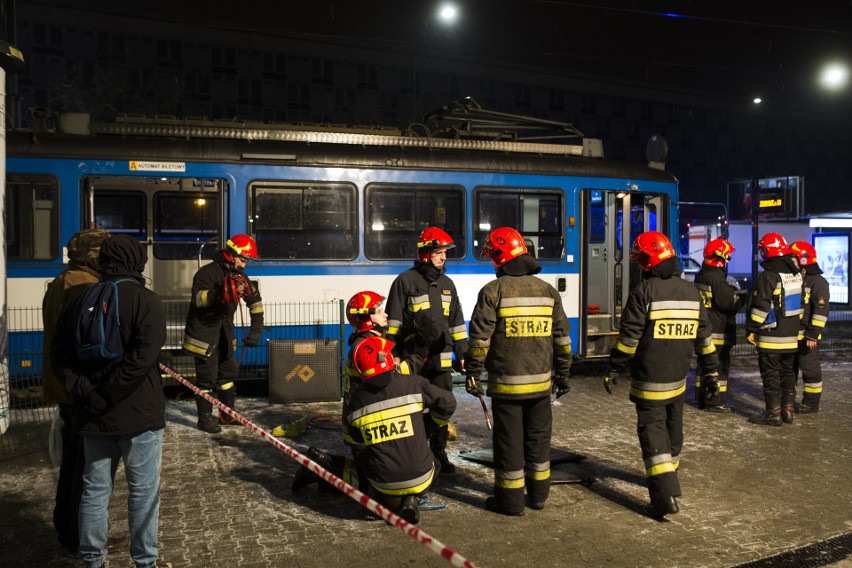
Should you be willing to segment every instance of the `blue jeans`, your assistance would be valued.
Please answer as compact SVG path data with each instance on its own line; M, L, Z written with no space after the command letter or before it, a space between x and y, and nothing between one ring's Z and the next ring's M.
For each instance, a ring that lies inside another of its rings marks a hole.
M130 535L130 555L137 568L147 568L155 565L157 558L157 544L163 429L125 437L95 437L83 436L85 463L83 478L84 487L79 510L79 522L80 540L78 551L87 568L98 568L105 563L108 526L108 508L113 482L112 472L117 465L119 459L123 459L129 492L128 499L128 520Z

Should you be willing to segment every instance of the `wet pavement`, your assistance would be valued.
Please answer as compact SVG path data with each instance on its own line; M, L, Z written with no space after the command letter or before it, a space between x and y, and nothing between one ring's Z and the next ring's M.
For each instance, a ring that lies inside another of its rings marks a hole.
M728 392L736 413L723 415L701 412L689 403L685 411L685 448L681 457L681 512L660 523L643 514L648 498L626 379L618 384L615 395L607 396L591 365L577 368L570 393L554 408L553 448L584 456L574 467L593 478L594 482L556 484L544 510L527 510L523 517L504 517L483 509L494 478L489 467L463 459L463 453L490 448L490 438L479 402L457 385L458 410L452 421L459 431L448 452L459 472L435 481L426 503L445 507L423 511L419 528L479 566L655 566L678 567L781 566L852 566L849 536L852 532L852 379L852 365L840 354L824 361L824 395L820 413L796 416L795 423L778 428L750 424L745 417L763 408L759 376L754 358L735 359ZM214 436L195 430L195 406L189 395L168 401L164 444L159 555L177 567L210 567L449 566L448 562L399 530L380 521L364 521L355 502L340 494L320 493L314 485L295 494L289 489L298 464L248 429L233 426ZM58 471L44 452L0 463L0 567L79 566L77 561L62 555L52 531L51 514ZM307 416L314 425L298 438L282 440L302 452L312 445L343 453L336 419L339 403L269 404L267 398L238 396L236 409L269 432L276 426ZM110 506L111 534L126 533L126 483L120 468ZM110 566L132 566L126 550L109 556Z

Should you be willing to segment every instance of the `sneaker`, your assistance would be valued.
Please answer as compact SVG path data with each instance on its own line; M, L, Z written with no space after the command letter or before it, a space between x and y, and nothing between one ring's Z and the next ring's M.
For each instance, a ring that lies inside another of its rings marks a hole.
M757 424L775 426L780 426L783 424L780 411L780 409L776 411L767 410L760 414L753 415L749 418L749 422Z

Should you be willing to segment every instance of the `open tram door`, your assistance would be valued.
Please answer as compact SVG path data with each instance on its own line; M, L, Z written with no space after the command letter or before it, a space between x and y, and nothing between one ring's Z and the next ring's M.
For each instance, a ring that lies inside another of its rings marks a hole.
M140 177L136 176L86 176L82 178L82 207L84 227L103 228L114 234L128 234L148 247L148 260L144 274L149 287L163 299L166 310L168 333L165 349L180 349L193 276L200 265L210 261L214 252L222 247L225 239L225 204L228 188L227 180L173 177L163 176Z
M630 262L630 251L634 238L642 232L652 230L668 233L667 211L668 201L666 195L610 190L583 190L583 243L580 315L581 326L580 335L581 348L587 357L607 357L615 344L621 321L621 312L631 289L640 281L640 270Z

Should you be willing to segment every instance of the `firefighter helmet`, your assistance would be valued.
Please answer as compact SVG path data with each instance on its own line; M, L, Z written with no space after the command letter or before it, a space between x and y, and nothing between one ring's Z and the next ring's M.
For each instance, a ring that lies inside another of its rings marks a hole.
M428 262L432 253L438 249L443 250L448 250L455 247L452 237L445 231L437 227L427 227L421 234L417 243L418 259L422 262Z
M735 247L728 241L720 237L709 242L705 247L703 252L704 258L704 264L720 268L724 268L731 259L731 254L735 251Z
M637 236L629 254L632 261L637 262L647 272L665 260L677 256L668 237L657 231L647 231Z
M758 244L758 248L761 258L765 259L790 254L785 239L778 233L771 232L764 235L760 240Z
M224 255L229 262L233 262L235 257L241 257L244 259L258 260L256 241L246 234L235 234L227 242L223 250Z
M508 227L501 227L490 232L482 248L481 257L486 258L490 258L496 267L500 267L510 260L529 253L523 238L519 232L512 228Z
M348 321L356 332L362 332L372 330L374 325L370 316L376 312L376 308L380 306L385 298L377 293L370 291L361 291L352 296L348 302L346 308L346 316Z
M366 381L395 368L392 352L394 343L391 341L379 336L372 336L363 340L357 345L353 354L353 362L356 370L363 378Z
M789 246L789 250L795 254L799 259L800 265L803 266L813 265L817 263L817 254L815 248L809 243L805 241L796 241Z

